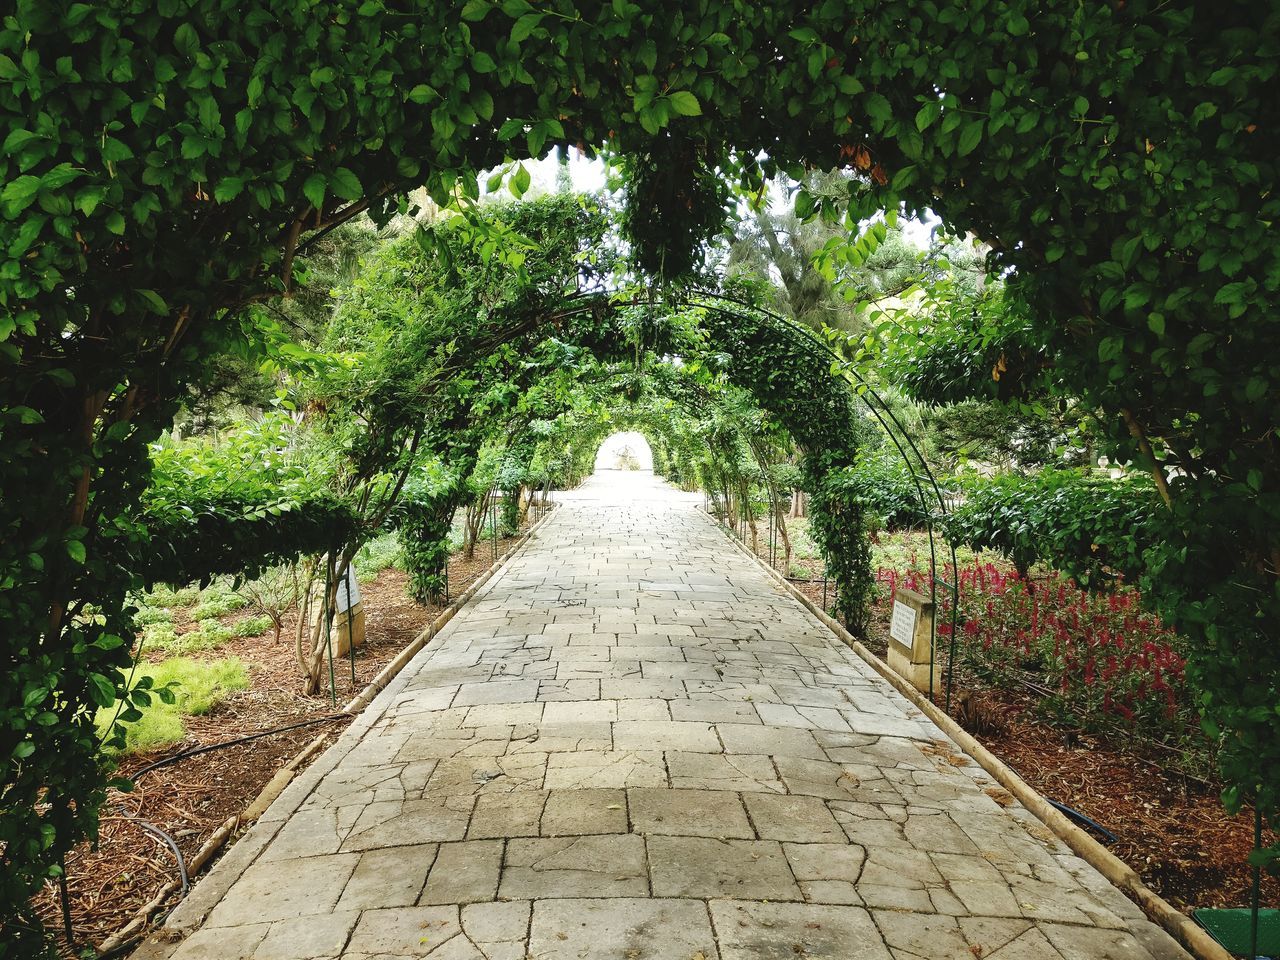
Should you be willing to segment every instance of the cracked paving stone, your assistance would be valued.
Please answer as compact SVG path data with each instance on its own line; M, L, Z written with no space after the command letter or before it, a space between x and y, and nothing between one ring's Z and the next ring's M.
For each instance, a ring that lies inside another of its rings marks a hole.
M712 901L710 908L723 960L782 960L786 958L808 958L828 960L893 960L869 914L858 907L784 903L737 903L726 901Z
M744 899L799 900L801 895L779 844L771 841L725 840L691 837L650 836L647 840L654 896L707 898L724 897Z
M696 900L660 899L567 899L537 902L534 906L528 960L583 960L588 957L603 960L720 960L706 905Z
M588 835L584 836L540 839L514 839L509 841L498 895L505 899L533 899L557 897L635 897L649 894L644 839L635 835Z
M582 751L577 753L551 754L548 760L545 783L546 789L621 788L635 786L665 786L667 781L665 765L661 751Z

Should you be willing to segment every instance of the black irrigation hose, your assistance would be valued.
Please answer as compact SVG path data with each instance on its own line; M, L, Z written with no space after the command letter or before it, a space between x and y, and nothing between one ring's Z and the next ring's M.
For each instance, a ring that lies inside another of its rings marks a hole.
M182 896L186 896L190 888L190 881L186 862L174 838L165 831L152 823L130 814L121 808L121 814L127 819L135 823L145 831L154 836L166 844L174 854L180 874L182 885Z
M185 750L142 767L132 775L131 779L136 780L147 773L197 755L249 742L272 735L319 723L351 718L349 714L337 713L309 719L280 727L247 735L229 740Z
M1096 821L1079 811L1062 803L1046 797L1048 803L1075 822L1093 830L1103 837L1108 844L1118 842L1118 837Z

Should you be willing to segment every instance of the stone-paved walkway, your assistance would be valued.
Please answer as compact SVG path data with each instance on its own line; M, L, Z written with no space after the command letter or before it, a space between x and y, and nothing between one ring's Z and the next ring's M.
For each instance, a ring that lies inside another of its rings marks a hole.
M141 955L191 960L430 957L434 960L790 960L1171 958L1186 956L1130 903L1019 806L1003 807L989 794L1004 796L938 730L731 545L690 499L643 475L613 473L568 496L552 519L317 763L289 789L170 919L170 928L191 934L179 946L151 944Z

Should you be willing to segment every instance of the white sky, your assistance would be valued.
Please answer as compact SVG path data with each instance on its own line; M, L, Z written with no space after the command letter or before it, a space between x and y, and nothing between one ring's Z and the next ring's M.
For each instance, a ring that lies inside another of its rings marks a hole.
M585 157L572 147L569 152L569 164L571 180L576 191L590 193L604 190L606 179L604 164L598 159ZM530 173L533 184L549 192L555 190L558 171L557 156L553 153L541 160L524 162ZM931 215L923 220L900 218L899 222L907 238L922 249L929 245L931 232L940 221ZM790 204L790 199L783 196L781 191L773 189L770 204L775 210Z
M619 469L621 465L618 456L625 451L630 453L640 470L652 470L653 466L651 450L643 435L637 432L628 431L615 433L605 439L598 450L595 463L595 469Z

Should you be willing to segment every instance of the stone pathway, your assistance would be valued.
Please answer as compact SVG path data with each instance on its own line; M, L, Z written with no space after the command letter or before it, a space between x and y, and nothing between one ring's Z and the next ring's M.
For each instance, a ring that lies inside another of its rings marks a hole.
M1019 805L1001 806L1005 795L937 729L752 563L684 496L643 474L600 475L570 496L532 539L317 762L293 784L169 919L179 944L148 944L138 956L196 960L431 957L435 960L897 960L949 958L1151 960L1187 955Z

